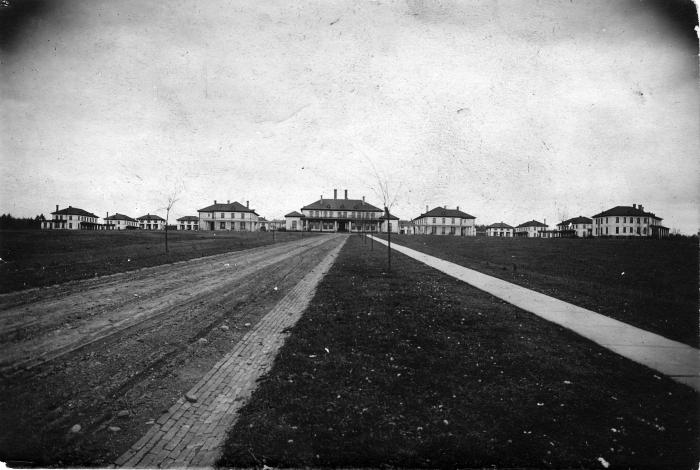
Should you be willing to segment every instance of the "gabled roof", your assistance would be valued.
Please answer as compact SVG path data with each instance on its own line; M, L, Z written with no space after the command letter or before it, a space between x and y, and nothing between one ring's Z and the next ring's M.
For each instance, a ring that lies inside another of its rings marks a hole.
M164 221L165 223L165 219L157 215L147 214L146 215L139 217L137 217L137 220L155 220Z
M127 221L136 222L136 220L130 217L123 214L117 213L114 214L114 215L106 217L105 218L104 220L123 220Z
M580 216L574 218L568 219L557 224L557 226L566 226L570 224L592 224L592 219L586 217Z
M198 212L219 212L217 211L226 212L246 212L257 214L254 209L251 209L235 201L232 203L217 203L198 210Z
M495 223L488 226L485 228L497 228L507 229L511 229L515 228L511 226L502 222L498 223Z
M451 217L467 219L474 219L477 218L457 209L449 209L442 207L435 207L427 212L420 215L412 220L416 220L425 217Z
M527 222L526 222L517 226L516 228L537 227L547 227L547 225L540 222L538 221L532 220Z
M391 220L399 220L399 218L390 213L388 219ZM385 220L387 219L386 215L381 215L383 216L379 217L379 220Z
M646 212L636 207L628 206L617 206L613 208L600 213L593 216L593 218L616 216L631 216L654 217L659 220L663 220L663 219L650 212Z
M67 208L63 209L50 213L53 215L72 215L85 216L89 217L98 218L98 216L82 209L70 206Z
M374 212L382 210L362 200L354 199L327 199L320 199L306 206L302 207L302 210L333 210L356 211L367 211Z
M268 222L266 218L262 217L259 217L258 220L258 222Z
M199 221L199 217L195 216L184 216L175 220L179 221Z
M296 211L294 211L285 215L284 217L297 217L304 218L306 217L302 214Z

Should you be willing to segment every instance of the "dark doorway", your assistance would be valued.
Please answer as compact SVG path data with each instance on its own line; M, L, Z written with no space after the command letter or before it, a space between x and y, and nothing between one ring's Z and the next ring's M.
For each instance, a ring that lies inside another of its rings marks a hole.
M345 221L338 221L338 232L347 232L347 222Z

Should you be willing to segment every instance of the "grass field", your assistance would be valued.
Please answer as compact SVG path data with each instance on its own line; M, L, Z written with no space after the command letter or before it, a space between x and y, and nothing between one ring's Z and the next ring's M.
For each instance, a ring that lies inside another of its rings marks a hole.
M512 239L485 237L393 236L392 241L426 253L535 290L609 316L630 324L697 347L699 343L698 306L698 239L654 240L571 239Z
M230 251L235 251L273 243L272 232L189 232L169 231L169 254L164 251L164 232L136 231L103 232L99 231L53 231L25 230L19 231L5 230L0 233L0 293L13 291L31 287L45 286L72 280L82 279L168 263ZM286 232L275 232L275 243L300 238L302 233Z
M220 466L329 467L456 467L603 468L602 460L615 468L695 468L698 460L698 403L695 391L610 352L566 330L527 313L397 253L393 257L393 273L386 275L385 250L352 236L279 353L271 371L263 379L229 435Z

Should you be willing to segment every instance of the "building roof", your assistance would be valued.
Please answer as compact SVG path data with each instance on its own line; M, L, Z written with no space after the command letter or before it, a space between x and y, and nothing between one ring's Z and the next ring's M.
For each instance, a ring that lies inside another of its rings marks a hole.
M226 212L246 212L257 214L254 209L251 209L235 201L232 203L217 203L198 210L198 212L219 212L217 211Z
M498 223L495 223L488 226L485 228L497 228L507 229L511 229L515 228L511 226L502 222Z
M302 214L296 211L294 211L285 215L284 217L298 217L303 218L306 217Z
M362 211L367 211L374 212L383 210L362 200L354 199L330 199L322 198L306 206L302 207L302 210L329 210Z
M68 206L68 208L63 209L50 213L53 215L74 215L85 216L89 217L98 218L98 216L94 214L79 208L71 207L73 206Z
M184 216L175 220L179 221L199 221L199 217L195 216Z
M568 219L557 224L557 226L565 226L571 224L592 224L592 219L583 216L579 216L574 218Z
M474 219L477 218L464 212L458 209L449 209L442 207L436 207L420 215L413 220L419 219L423 217L453 217L467 219Z
M593 216L593 218L616 216L636 216L653 217L659 220L664 220L652 213L644 211L638 207L626 206L617 206L602 212Z
M123 220L127 221L136 222L136 220L130 217L123 214L117 213L113 214L115 215L109 216L104 218L104 220Z
M547 227L547 225L535 220L531 220L531 221L526 222L519 225L516 228L538 227Z
M395 216L390 213L388 219L391 220L399 220L399 218ZM386 215L381 215L383 216L379 217L379 220L385 220L387 219Z
M157 215L147 214L146 215L139 217L137 217L137 220L157 220L164 221L166 220L161 217Z

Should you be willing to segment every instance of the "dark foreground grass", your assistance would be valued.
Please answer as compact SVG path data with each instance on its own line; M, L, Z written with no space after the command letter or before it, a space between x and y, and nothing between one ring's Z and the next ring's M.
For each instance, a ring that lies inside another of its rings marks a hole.
M698 458L698 397L694 391L603 349L578 336L396 253L393 259L393 274L385 275L385 250L371 251L353 235L323 281L305 314L293 329L269 373L264 377L229 434L219 466L406 467L565 467L603 468L601 458L615 468L695 468Z
M391 239L400 244L423 252L538 291L675 340L697 347L700 343L698 307L698 239L647 240L581 239L512 239L489 237L405 236L396 236Z
M3 230L0 233L0 293L35 287L45 286L72 280L82 279L168 263L231 251L235 251L273 243L272 232L197 232L169 231L169 253L165 253L164 232L146 231L120 231L108 232L76 231ZM285 232L276 232L275 243L301 238L301 233Z

